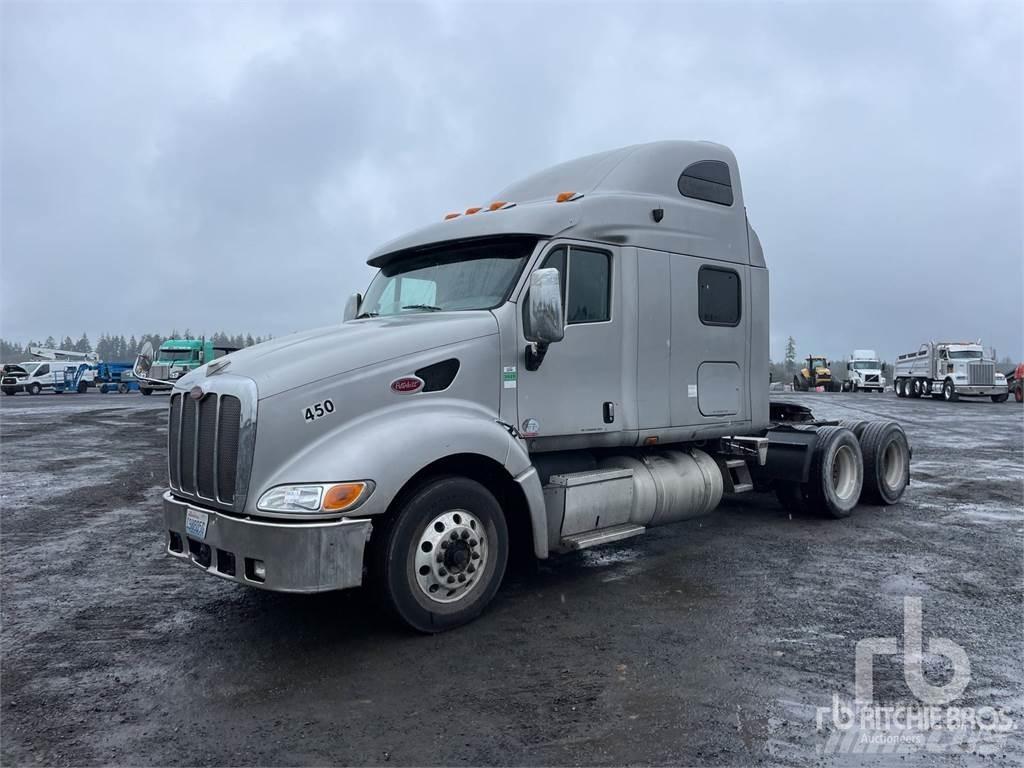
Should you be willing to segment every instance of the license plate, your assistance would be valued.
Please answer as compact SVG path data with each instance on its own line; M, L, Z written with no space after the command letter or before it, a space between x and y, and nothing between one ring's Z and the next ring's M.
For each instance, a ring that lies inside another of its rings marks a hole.
M208 524L209 514L191 509L187 511L186 520L186 532L188 536L201 540L205 539Z

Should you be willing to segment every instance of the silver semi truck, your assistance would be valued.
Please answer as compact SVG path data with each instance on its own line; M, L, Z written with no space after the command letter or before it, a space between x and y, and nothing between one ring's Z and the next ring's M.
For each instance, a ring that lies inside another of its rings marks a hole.
M707 142L670 141L629 147L578 159L536 174L489 199L387 244L367 259L378 271L364 294L349 297L342 323L247 348L198 369L176 382L169 402L168 489L163 498L168 554L220 578L270 590L307 593L372 584L398 617L419 631L436 632L474 619L496 594L513 547L540 558L642 535L647 528L712 512L725 494L766 490L793 508L844 518L864 495L874 503L896 504L909 481L910 447L895 422L821 423L801 406L770 404L763 374L768 368L768 273L759 240L747 220L736 160L728 148Z
M1005 402L1008 397L1008 387L1005 375L997 371L994 360L985 358L980 340L976 342L929 342L922 344L917 352L899 355L894 366L894 388L898 396L918 398L927 395L948 401L956 401L962 396L988 396L995 402Z

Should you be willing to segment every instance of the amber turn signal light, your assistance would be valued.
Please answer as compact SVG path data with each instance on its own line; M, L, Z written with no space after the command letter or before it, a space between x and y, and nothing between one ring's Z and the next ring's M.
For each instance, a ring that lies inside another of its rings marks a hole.
M352 506L360 500L366 488L366 482L353 482L333 485L327 489L321 508L325 511L342 511Z

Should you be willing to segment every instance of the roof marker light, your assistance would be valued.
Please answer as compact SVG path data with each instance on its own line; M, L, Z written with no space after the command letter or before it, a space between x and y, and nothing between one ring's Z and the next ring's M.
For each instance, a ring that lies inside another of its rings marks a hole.
M473 207L466 209L465 214L468 215L472 215L478 212L483 209L480 207Z
M504 207L509 204L504 201L496 201L491 203L488 207L488 211L495 211Z
M558 194L556 198L556 202L561 203L572 200L577 199L577 193L569 191L570 192L562 192Z
M450 220L459 217L461 214L457 212L451 212L453 213L449 213L444 216L444 220Z

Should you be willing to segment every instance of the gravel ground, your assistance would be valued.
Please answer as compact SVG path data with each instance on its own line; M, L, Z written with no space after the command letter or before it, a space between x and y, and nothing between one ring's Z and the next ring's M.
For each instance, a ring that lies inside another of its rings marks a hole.
M872 765L949 762L948 755L918 751L903 755L824 753L829 733L815 730L816 708L853 695L854 645L861 638L902 635L904 595L922 598L924 638L944 637L964 647L971 663L970 682L956 705L1007 709L1018 729L1003 743L986 743L955 758L959 764L1018 765L1024 757L1024 646L1022 620L1024 517L1024 414L1012 403L901 400L888 393L788 395L825 418L888 417L902 422L914 447L913 482L902 503L892 508L861 507L846 521L791 517L770 497L749 495L728 501L711 517L657 529L631 541L518 569L509 575L492 608L473 625L432 638L409 634L385 621L362 590L308 597L274 595L211 579L165 556L159 497L164 481L165 397L78 395L0 398L2 465L0 737L4 765L477 764ZM877 700L914 703L898 660L878 659L874 668ZM938 685L944 673L941 662L927 653L924 672Z

